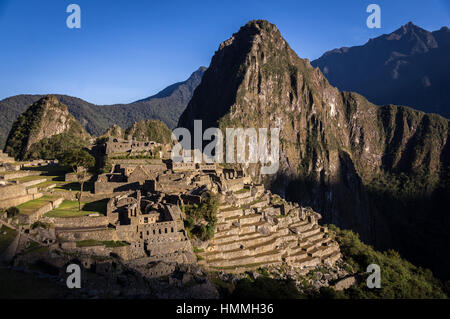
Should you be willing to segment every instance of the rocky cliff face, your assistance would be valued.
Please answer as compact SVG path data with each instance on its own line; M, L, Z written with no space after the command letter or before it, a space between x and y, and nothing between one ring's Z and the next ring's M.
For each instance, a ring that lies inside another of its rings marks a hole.
M27 158L31 149L37 144L44 140L63 134L68 135L72 138L77 138L83 140L87 140L89 136L80 125L68 111L67 107L63 104L59 102L56 96L48 95L31 105L14 123L7 140L5 150L8 154L17 158L22 159Z
M300 59L283 38L275 25L260 20L249 22L229 39L221 44L187 108L180 118L179 126L193 129L193 119L203 119L203 127L280 127L280 169L276 175L267 177L264 181L275 191L290 199L311 205L324 216L324 220L357 231L364 240L380 248L396 248L410 259L439 271L439 265L445 258L433 256L437 246L445 248L441 241L426 237L439 231L435 238L450 240L443 226L449 226L448 218L440 211L411 211L409 207L427 207L432 197L444 198L447 169L450 162L448 139L448 121L440 116L391 105L378 107L356 93L341 92L330 84L319 69L311 66L308 60ZM248 166L249 172L258 179L259 167ZM444 203L433 200L437 210ZM391 202L395 204L391 207L382 206ZM413 201L420 201L420 205L412 205ZM416 249L422 249L420 257Z

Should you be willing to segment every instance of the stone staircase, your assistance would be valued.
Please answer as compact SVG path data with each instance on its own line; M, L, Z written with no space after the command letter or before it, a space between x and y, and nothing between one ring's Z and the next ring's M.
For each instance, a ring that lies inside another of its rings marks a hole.
M230 198L219 206L218 219L214 237L204 251L199 253L199 263L205 267L214 270L221 270L229 272L238 272L257 268L262 266L277 265L284 263L294 267L304 268L315 267L323 263L334 264L341 256L338 244L328 234L328 229L317 224L320 215L310 210L299 207L294 207L288 203L284 204L285 215L275 216L267 214L267 208L271 207L267 192L263 196L264 200L251 198L251 192L248 192L248 197L240 197L238 202L230 203Z

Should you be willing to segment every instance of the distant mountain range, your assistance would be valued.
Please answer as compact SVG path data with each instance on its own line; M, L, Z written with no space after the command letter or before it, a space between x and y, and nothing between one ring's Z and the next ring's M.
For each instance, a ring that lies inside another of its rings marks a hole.
M392 33L369 40L364 46L345 47L327 52L320 58L311 62L314 67L319 67L331 84L342 90L360 93L376 104L381 105L390 104L407 105L429 113L437 113L450 119L450 31L446 26L437 31L430 32L419 27L410 22Z
M194 91L200 82L206 67L200 67L185 81L176 83L166 88L155 95L129 104L103 105L96 105L75 97L55 94L59 101L67 106L70 112L82 125L90 135L100 135L115 123L125 129L129 127L135 122L147 119L155 119L163 121L172 130L177 124L179 117L186 107L191 98ZM6 139L14 121L22 113L32 104L40 99L45 95L17 95L0 101L0 149L3 149Z

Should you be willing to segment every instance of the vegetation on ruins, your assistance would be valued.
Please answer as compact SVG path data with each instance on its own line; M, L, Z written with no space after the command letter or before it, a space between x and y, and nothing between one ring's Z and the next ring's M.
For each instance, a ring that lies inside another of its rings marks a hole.
M37 221L35 222L31 225L31 229L38 229L36 228L49 229L51 226L51 224L42 222L41 221Z
M159 159L159 155L153 155L155 156L148 155L148 153L144 154L130 155L122 155L116 156L118 155L112 156L108 156L108 159ZM155 147L155 153L158 154L158 153L161 149L161 147L157 147L156 149Z
M57 199L57 197L51 196L42 196L42 197L23 203L17 206L18 210L21 215L29 215L33 213L37 210L41 208L51 202Z
M164 123L158 120L143 120L135 123L125 131L125 136L131 136L135 139L141 141L149 140L150 141L154 141L162 144L166 144L171 143L171 136L172 132Z
M80 184L80 191L77 195L78 203L78 210L81 211L81 202L83 190L84 183L86 182L88 171L94 168L95 164L95 160L93 156L89 154L89 152L83 149L72 149L62 154L59 160L61 164L66 166L70 166L77 177L77 179Z
M13 206L14 207L9 207L6 211L8 219L9 218L11 218L17 216L19 214L19 210L18 208Z
M219 203L218 196L209 192L208 198L203 201L200 205L194 204L189 204L182 207L183 210L186 215L186 219L184 221L185 228L187 232L189 237L195 237L203 241L206 241L212 239L214 235L214 230L216 225L217 219L217 214Z
M77 241L76 244L77 247L86 247L99 246L103 246L112 248L117 247L127 246L130 244L129 243L122 241L108 241L88 240L83 240L81 241Z
M81 210L78 210L78 201L74 201L64 200L59 207L47 213L43 216L50 217L68 218L73 217L80 217L98 213L98 214L102 215L106 215L106 206L108 199L103 200L92 202L81 202Z

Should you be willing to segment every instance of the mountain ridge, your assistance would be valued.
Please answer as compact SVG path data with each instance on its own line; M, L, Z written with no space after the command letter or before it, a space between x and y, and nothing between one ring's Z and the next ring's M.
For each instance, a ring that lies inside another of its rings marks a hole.
M409 22L391 33L382 35L358 46L337 48L326 52L319 58L310 63L315 67L319 67L331 84L337 87L341 90L357 92L365 96L372 102L379 105L388 104L407 105L428 113L436 113L445 117L450 118L450 73L450 30L446 27L430 32Z
M53 94L62 103L68 106L71 113L91 135L102 135L111 125L116 124L124 128L131 126L135 122L147 119L155 119L163 121L170 129L174 128L178 120L179 116L186 106L190 99L196 87L200 82L206 67L201 67L194 71L186 81L178 82L147 98L127 104L101 105L96 105L88 102L76 97L58 94ZM27 109L26 108L46 95L22 94L3 99L0 103L0 148L4 147L8 133L17 117Z

